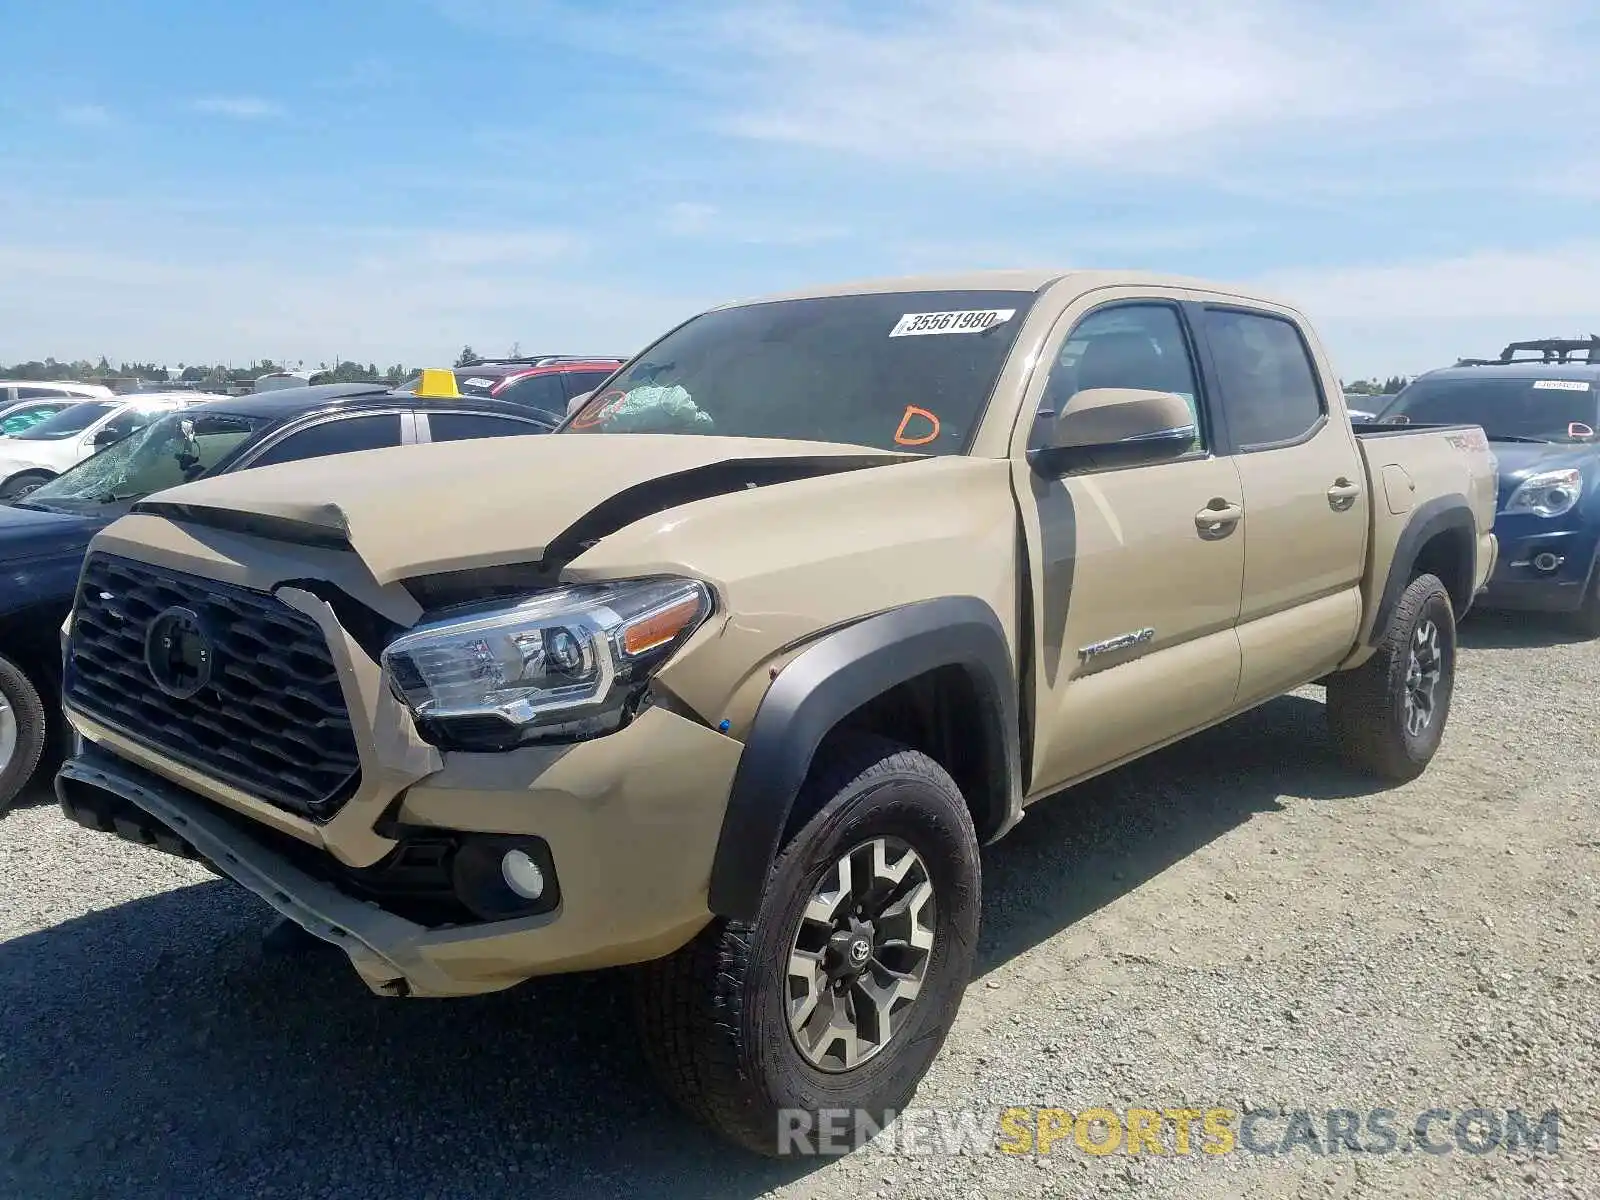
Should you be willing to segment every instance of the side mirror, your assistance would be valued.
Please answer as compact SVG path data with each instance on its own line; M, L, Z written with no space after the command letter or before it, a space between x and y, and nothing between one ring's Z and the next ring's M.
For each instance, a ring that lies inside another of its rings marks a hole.
M1029 463L1042 474L1057 477L1085 467L1105 468L1137 465L1180 457L1192 450L1197 431L1189 404L1177 393L1120 388L1094 388L1075 393L1050 428L1044 445L1028 452Z
M96 431L91 440L92 447L97 450L104 448L122 440L123 435L113 428L108 426Z

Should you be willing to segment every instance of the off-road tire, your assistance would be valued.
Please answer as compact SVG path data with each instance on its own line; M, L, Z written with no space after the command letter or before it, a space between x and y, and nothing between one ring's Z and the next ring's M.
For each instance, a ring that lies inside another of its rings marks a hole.
M949 1033L972 971L981 904L978 842L967 805L951 777L932 758L882 738L849 734L823 745L797 801L797 813L814 813L782 849L774 863L754 925L719 918L679 952L636 970L633 1003L646 1058L663 1088L682 1108L730 1141L766 1157L849 1150L857 1141L779 1146L779 1120L783 1110L810 1112L813 1131L819 1109L863 1111L879 1124L911 1098ZM802 1056L790 1031L785 1009L788 959L801 911L826 872L850 848L879 835L901 839L920 854L933 887L935 941L921 992L907 1011L907 1024L872 1057L843 1074L820 1071Z
M1331 737L1344 758L1356 768L1392 783L1403 783L1421 775L1437 751L1449 713L1453 687L1456 650L1456 627L1450 595L1437 576L1423 573L1406 586L1394 608L1374 654L1359 667L1330 676L1325 697ZM1407 676L1413 639L1426 620L1437 628L1441 667L1431 719L1417 735L1409 732L1406 722Z
M26 674L9 660L0 657L0 699L8 706L16 724L16 746L8 764L0 772L0 816L8 812L18 795L34 775L49 736L49 720L38 691Z
M0 482L0 502L20 499L36 488L51 481L52 477L48 472L26 471Z

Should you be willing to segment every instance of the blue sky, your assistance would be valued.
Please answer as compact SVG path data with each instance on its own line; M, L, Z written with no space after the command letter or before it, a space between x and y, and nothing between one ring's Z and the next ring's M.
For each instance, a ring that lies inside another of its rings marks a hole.
M1312 313L1344 376L1417 371L1521 337L1600 331L1600 5L1584 0L1192 0L701 1L677 6L629 0L240 0L220 5L165 0L0 0L0 362L48 354L167 361L358 359L428 365L470 343L481 352L627 352L707 304L812 282L967 266L1127 266L1270 286Z

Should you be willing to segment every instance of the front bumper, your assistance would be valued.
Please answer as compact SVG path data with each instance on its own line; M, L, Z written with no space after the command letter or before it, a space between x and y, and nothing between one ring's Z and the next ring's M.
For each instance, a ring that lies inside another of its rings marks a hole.
M238 813L170 779L157 759L137 766L91 741L61 769L56 785L65 809L83 803L78 789L96 789L137 807L226 875L314 935L343 949L361 978L377 994L443 997L498 991L537 975L631 964L663 956L689 941L711 918L706 899L712 860L740 748L737 742L664 709L652 708L616 735L586 743L489 755L446 755L442 770L413 784L397 798L393 818L402 829L538 836L548 845L560 883L560 906L545 914L466 925L432 927L410 920L302 869Z
M1512 522L1502 516L1500 524L1514 527L1496 530L1500 545L1497 565L1477 606L1488 609L1557 612L1570 612L1581 606L1595 561L1600 532L1593 528L1565 529L1533 524L1521 517ZM1554 568L1543 569L1537 564L1541 555L1551 555L1556 561Z

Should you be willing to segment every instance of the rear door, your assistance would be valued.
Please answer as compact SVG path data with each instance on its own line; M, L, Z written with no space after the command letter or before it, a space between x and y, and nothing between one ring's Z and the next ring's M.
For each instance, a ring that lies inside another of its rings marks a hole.
M1095 292L1070 304L1050 335L1024 401L1025 420L1013 446L1013 483L1028 546L1034 619L1034 744L1030 795L1036 796L1225 716L1235 698L1242 659L1235 630L1245 563L1240 480L1230 455L1220 451L1179 292L1118 288ZM1028 462L1024 450L1042 444L1052 420L1081 391L1106 386L1174 391L1189 397L1197 428L1191 453L1156 464L1082 471L1058 479L1039 474Z
M1347 655L1355 641L1362 617L1360 586L1367 555L1371 499L1359 447L1343 407L1329 395L1332 375L1298 315L1257 302L1202 295L1191 311L1205 351L1207 377L1221 408L1222 440L1237 465L1243 489L1245 563L1238 633L1244 662L1238 700L1241 706L1274 696L1327 672Z

